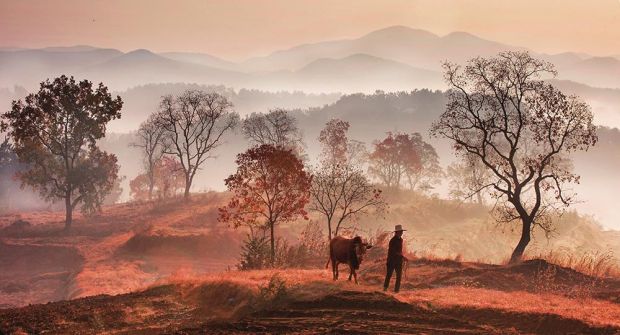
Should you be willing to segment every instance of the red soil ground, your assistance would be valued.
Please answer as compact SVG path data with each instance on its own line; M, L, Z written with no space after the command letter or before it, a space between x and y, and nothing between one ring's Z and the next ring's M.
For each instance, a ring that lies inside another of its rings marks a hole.
M446 260L412 259L400 295L380 291L383 278L385 249L380 244L371 249L360 270L360 286L344 281L332 282L330 271L323 269L238 272L234 269L244 234L217 223L217 206L223 203L223 194L212 193L195 197L190 203L174 202L159 204L123 204L105 208L103 215L87 218L79 216L70 232L63 231L62 212L37 212L0 216L0 319L0 334L26 333L79 334L103 333L136 334L243 334L260 333L339 334L348 331L352 333L501 334L521 333L542 334L620 334L620 281L613 278L598 278L539 260L531 260L515 266L505 266ZM280 234L295 235L285 226ZM29 223L14 223L18 218Z
M361 277L361 286L345 281L333 282L327 270L280 270L243 272L231 271L216 275L170 277L144 291L114 296L103 295L21 308L0 310L0 330L9 333L57 333L86 334L103 332L110 333L153 334L254 334L258 333L337 334L348 332L359 334L403 334L407 333L444 334L462 333L467 334L614 334L620 332L620 305L612 299L597 299L594 295L617 290L620 283L614 280L603 280L580 275L582 281L570 282L565 274L555 275L551 283L564 283L553 289L525 285L520 281L530 272L535 280L540 266L551 268L555 266L539 261L508 267L438 261L419 260L411 263L401 294L383 293L375 282L380 274L371 269L379 264L369 264ZM591 284L589 295L571 296L576 288ZM496 281L476 281L491 272ZM476 285L465 285L443 278L457 278Z

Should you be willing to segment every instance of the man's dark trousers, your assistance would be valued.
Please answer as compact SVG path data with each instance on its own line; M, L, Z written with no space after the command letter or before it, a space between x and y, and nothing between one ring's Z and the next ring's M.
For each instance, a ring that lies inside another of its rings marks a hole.
M396 271L396 279L394 288L394 292L399 292L402 274L402 260L400 261L392 262L388 262L387 265L387 271L384 284L384 291L385 289L386 291L389 286L390 280L394 271Z

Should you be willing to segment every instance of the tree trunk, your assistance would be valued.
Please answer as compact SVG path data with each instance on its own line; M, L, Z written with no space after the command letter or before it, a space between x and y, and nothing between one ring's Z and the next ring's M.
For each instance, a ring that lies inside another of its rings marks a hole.
M153 183L151 182L149 186L148 195L148 199L149 201L152 200L153 187Z
M332 221L328 220L328 243L330 243L332 238L332 229L331 222Z
M67 192L65 197L66 213L65 226L65 230L69 230L71 228L72 222L72 215L73 207L71 203L71 192Z
M152 170L149 174L148 172L149 183L148 188L148 199L149 201L152 200L152 196L154 185L154 178Z
M271 252L271 256L270 254L271 261L271 265L273 268L275 261L275 248L274 229L274 224L272 223L270 223L270 234Z
M482 197L481 192L478 192L476 193L477 197L477 201L478 205L483 205L483 201Z
M190 177L187 175L186 174L186 178L184 196L185 200L189 200L190 194L190 190L192 181Z
M520 262L526 247L530 243L531 221L528 219L522 219L522 233L519 242L513 252L509 263L514 264Z

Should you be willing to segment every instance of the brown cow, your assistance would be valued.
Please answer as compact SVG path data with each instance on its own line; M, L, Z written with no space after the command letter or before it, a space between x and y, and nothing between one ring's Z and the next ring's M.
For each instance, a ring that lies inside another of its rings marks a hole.
M333 280L338 280L338 267L339 263L345 263L349 265L350 273L348 280L350 281L352 276L353 276L357 285L357 278L356 271L361 263L366 250L371 248L372 246L362 241L361 237L357 236L351 239L346 238L339 236L335 236L330 242L330 257L326 265L326 270L328 267L331 260L332 266Z

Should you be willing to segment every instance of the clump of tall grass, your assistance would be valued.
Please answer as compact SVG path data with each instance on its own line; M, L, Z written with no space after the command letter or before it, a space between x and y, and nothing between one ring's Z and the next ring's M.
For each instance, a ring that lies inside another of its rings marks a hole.
M550 263L560 266L573 269L574 270L593 277L604 278L612 277L616 278L620 278L620 261L614 255L612 251L591 251L580 254L576 254L573 252L558 250L540 254L532 258L542 259Z

